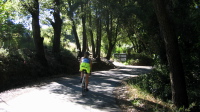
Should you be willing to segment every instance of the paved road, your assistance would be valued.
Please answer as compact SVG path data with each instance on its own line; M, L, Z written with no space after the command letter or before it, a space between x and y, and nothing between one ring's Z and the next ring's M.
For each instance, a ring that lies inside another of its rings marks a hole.
M151 67L133 66L128 66L120 65L119 63L115 63L118 67L117 69L113 69L108 71L101 71L93 72L90 78L89 91L84 98L81 94L81 90L78 76L64 77L52 80L45 83L41 85L36 85L32 87L28 87L11 90L1 93L0 94L0 112L121 112L121 110L116 103L115 95L114 97L113 93L113 89L121 83L119 82L123 79L136 76L143 73L150 71Z

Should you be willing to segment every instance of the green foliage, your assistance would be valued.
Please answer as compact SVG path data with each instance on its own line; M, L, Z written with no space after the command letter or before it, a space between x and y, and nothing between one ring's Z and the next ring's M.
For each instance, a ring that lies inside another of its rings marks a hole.
M33 45L30 45L33 43L32 38L31 38L29 33L28 32L24 27L22 24L16 24L12 21L11 20L7 20L4 24L4 26L2 27L0 27L0 46L4 48L33 48Z
M46 55L49 64L48 68L43 66L35 59L35 55L34 51L30 51L29 49L17 49L19 50L13 49L8 51L3 49L0 50L4 52L1 52L0 57L0 91L11 88L19 86L26 85L44 78L54 76L59 76L63 74L73 74L78 72L79 67L79 63L70 51L64 51L59 55L55 58L55 56L49 52Z
M12 7L10 2L8 1L3 1L1 0L0 3L0 7L1 5L0 10L0 25L6 21L9 17L11 15L10 10L11 6Z
M61 60L60 60L62 65L65 65L63 67L64 73L77 73L79 70L79 63L77 59L72 53L71 51L67 50L61 50L63 51L59 54L61 55Z
M49 48L51 48L53 44L53 28L49 27L50 28L42 29L41 32L41 37L45 38L44 39L43 43L45 44L43 45Z
M132 78L128 80L127 81L128 84L138 88L146 94L151 94L156 98L158 98L166 102L170 103L171 101L171 88L170 84L169 73L165 66L162 66L162 68L153 69L151 73L141 75L135 78ZM190 105L189 108L183 108L185 107L179 108L173 108L171 109L175 112L181 112L183 111L188 112L199 111L199 107L198 107L200 100L200 88L197 86L195 85L199 85L199 81L192 80L188 78L187 81L187 88L189 100ZM135 100L133 103L137 103Z
M96 45L97 33L97 18L102 20L102 29L101 34L102 38L101 42L102 42L101 48L102 54L106 54L108 50L108 44L106 28L106 24L107 14L110 13L110 21L114 22L110 26L110 33L117 34L112 36L117 36L117 42L112 53L127 53L128 55L126 64L137 65L156 65L157 69L162 68L161 70L154 70L150 76L150 74L142 75L139 79L138 85L140 85L148 91L156 95L160 93L159 97L164 97L165 100L169 95L165 96L169 89L169 78L167 70L165 69L167 65L167 60L164 43L154 11L152 7L152 1L147 0L91 0L82 11L80 5L83 2L77 1L71 1L71 8L68 1L62 1L61 8L63 23L61 41L61 47L68 47L68 40L75 42L73 34L71 32L72 21L69 20L73 17L81 43L82 35L82 31L81 18L84 13L86 13L86 28L92 30L95 43ZM44 43L49 65L50 65L48 69L41 66L34 58L34 48L33 39L31 36L31 32L26 29L22 24L16 24L16 22L20 21L28 25L26 20L31 19L31 17L27 14L28 10L21 5L30 4L34 3L30 0L23 2L1 0L0 3L0 47L2 47L0 50L0 83L7 83L7 85L11 84L9 80L14 81L12 80L22 79L20 81L26 83L22 80L32 77L39 77L46 76L49 74L56 74L77 71L78 69L78 65L76 60L70 52L64 50L59 54L53 55L50 51L51 51L53 36L53 32L52 28L44 29L42 30L41 35L44 39ZM188 89L189 99L191 101L198 102L200 98L199 99L200 88L195 85L199 85L200 75L199 66L200 68L200 24L199 17L200 19L199 7L200 1L169 1L168 6L170 18L172 18L172 20L177 36L181 53ZM40 0L40 20L42 24L50 25L50 19L52 19L52 0ZM111 67L104 63L99 63L96 67ZM87 34L89 45L89 50L91 47L90 36L90 32L87 32ZM89 16L88 12L91 12L91 21L92 25L89 25ZM26 68L27 71L22 70L18 68ZM33 74L29 76L25 74ZM116 25L119 25L117 30ZM22 48L29 48L25 50ZM15 73L18 75L13 75Z
M138 86L142 90L153 95L154 95L154 97L160 98L165 101L167 101L171 99L171 95L170 82L168 74L169 73L165 71L167 70L162 71L154 69L153 69L151 73L147 74L140 75L139 77L133 78L127 81L129 83L127 84Z
M153 60L151 57L142 53L134 53L132 54L128 54L127 57L127 62L126 63L130 65L134 65L147 66L152 66L154 61Z
M5 48L0 48L0 58L6 58L9 54L8 50L4 49Z
M28 64L25 55L21 54L19 50L12 50L14 51L9 50L9 55L6 56L8 57L0 57L1 63L0 62L0 67L2 71L1 70L0 80L1 84L0 85L0 91L4 89L6 89L16 85L20 85L28 82L30 79L28 81L28 75L32 75L31 74L30 66L26 65Z
M142 102L138 99L135 99L130 102L135 106L139 106L141 103Z
M125 53L126 52L126 48L120 47L116 47L115 52L116 53Z

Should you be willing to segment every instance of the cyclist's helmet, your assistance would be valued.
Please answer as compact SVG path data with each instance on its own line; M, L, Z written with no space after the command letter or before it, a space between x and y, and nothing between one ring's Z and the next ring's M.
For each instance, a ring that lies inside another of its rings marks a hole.
M89 56L91 54L88 52L86 52L83 54Z

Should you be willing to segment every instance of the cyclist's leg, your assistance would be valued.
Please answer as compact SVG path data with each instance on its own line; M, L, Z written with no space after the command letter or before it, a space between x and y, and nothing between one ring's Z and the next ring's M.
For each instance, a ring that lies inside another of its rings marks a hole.
M84 73L82 72L84 71L80 71L80 84L82 82L82 78Z
M82 70L80 74L81 78L82 78L84 73Z
M91 67L87 67L86 72L87 72L86 77L86 88L88 88L89 80L90 68Z
M82 66L83 64L82 62L80 65L80 70L79 68L81 80L80 83L82 80L83 74L84 74L83 70L86 69Z

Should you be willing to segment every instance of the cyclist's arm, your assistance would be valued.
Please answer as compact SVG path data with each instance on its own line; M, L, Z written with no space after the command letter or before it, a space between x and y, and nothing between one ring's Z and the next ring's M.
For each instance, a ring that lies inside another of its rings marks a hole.
M81 65L83 57L82 56L79 62L80 62Z

